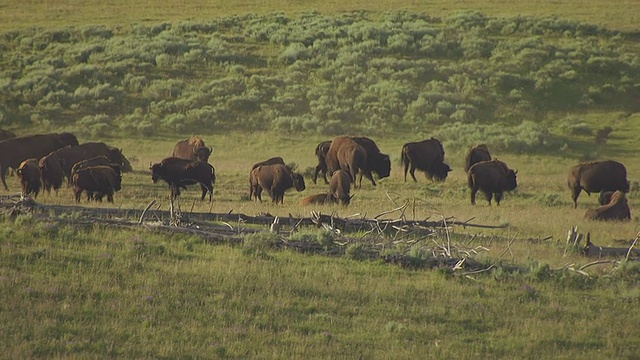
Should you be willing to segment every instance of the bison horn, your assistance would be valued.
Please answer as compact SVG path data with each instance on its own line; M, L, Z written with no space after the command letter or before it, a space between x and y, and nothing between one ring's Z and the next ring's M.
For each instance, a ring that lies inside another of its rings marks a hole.
M516 170L515 169L514 174L517 174L518 172L518 170Z
M153 166L152 162L150 162L149 168L150 170Z
M208 146L209 154L211 154L213 150L211 146L209 148Z

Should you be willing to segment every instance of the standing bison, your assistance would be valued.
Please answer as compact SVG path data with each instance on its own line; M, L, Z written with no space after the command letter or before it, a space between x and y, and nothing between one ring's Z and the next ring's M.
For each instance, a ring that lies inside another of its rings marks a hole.
M295 173L287 166L282 164L275 164L271 165L262 165L252 170L251 178L256 180L257 185L254 190L256 199L262 201L261 194L263 190L267 192L274 203L283 203L284 194L287 189L294 188L299 192L305 190L304 178L301 174Z
M251 169L249 178L250 186L249 201L255 196L257 200L257 196L259 185L254 173L253 170L260 166L267 165L276 165L274 164L286 165L282 157L273 157L268 159L254 164Z
M624 165L615 161L608 160L606 161L588 162L579 164L571 167L568 178L568 185L572 193L572 197L574 204L574 208L577 208L577 200L582 189L589 195L593 192L610 191L620 190L626 193L630 188L626 169Z
M391 163L388 155L381 153L374 141L366 137L356 137L338 136L332 141L325 158L327 170L331 173L341 169L350 173L355 186L356 174L360 174L357 188L361 187L363 175L370 180L375 187L376 183L372 176L372 172L376 173L380 179L390 176Z
M482 191L485 194L490 206L494 194L497 205L499 205L505 191L509 191L514 190L517 186L516 176L517 172L508 168L504 162L496 160L490 161L483 161L476 164L471 167L468 172L468 184L471 189L471 204L475 206L475 196L478 191Z
M475 164L481 161L491 161L491 156L488 149L487 145L483 144L478 144L480 145L476 145L469 150L465 158L465 171L467 171Z
M170 196L172 200L180 196L180 189L186 189L186 186L191 185L199 184L201 188L202 192L201 200L203 200L208 192L210 202L212 201L213 187L216 179L215 174L215 169L208 163L200 161L194 161L173 157L169 157L158 163L149 165L152 173L152 180L154 184L161 180L165 181L169 185L170 191Z
M36 159L27 159L21 163L17 171L16 172L20 180L22 196L25 197L32 196L36 198L40 191L42 186L41 179L41 175L40 168Z
M320 172L326 185L327 183L328 185L327 176L328 171L326 161L326 156L328 152L332 142L330 141L323 141L317 145L315 150L315 154L318 160L318 164L314 171L313 179L313 183L316 184L318 175Z
M181 140L174 146L173 157L185 159L194 161L197 160L207 163L212 151L212 147L206 147L204 142L199 136L194 136L189 139Z
M442 145L439 140L432 138L418 142L412 142L404 144L401 151L401 163L404 167L404 180L406 183L407 172L409 172L414 181L417 182L414 172L417 169L426 173L431 180L444 181L451 169L448 165L444 163L444 157L445 153Z
M629 221L631 218L630 210L625 195L622 191L618 190L611 194L610 202L595 209L590 209L586 211L585 218L589 220L614 221Z
M97 166L81 169L74 173L72 179L74 195L76 203L79 203L82 192L86 192L88 201L92 199L97 201L101 201L105 194L108 202L113 202L113 194L121 189L121 174L117 173L114 169L108 166Z

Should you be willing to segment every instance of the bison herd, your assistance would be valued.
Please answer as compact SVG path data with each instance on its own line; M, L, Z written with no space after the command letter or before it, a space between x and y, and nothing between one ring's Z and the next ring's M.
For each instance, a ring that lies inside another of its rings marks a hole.
M132 171L131 165L119 149L100 142L79 143L72 133L42 134L18 137L11 132L0 130L0 180L7 191L5 176L9 169L15 170L20 180L23 196L36 196L43 190L57 192L65 182L73 188L75 201L79 203L82 193L86 192L87 200L101 201L104 196L112 203L114 193L121 189L122 172ZM390 157L382 152L373 140L367 137L339 136L332 140L322 142L314 149L318 162L312 177L314 184L320 174L328 188L326 192L305 197L299 204L334 204L349 205L353 197L351 188L362 188L362 177L366 178L375 186L374 173L379 178L390 177L391 167ZM600 207L588 210L584 218L596 220L629 220L631 216L625 195L630 188L625 167L620 162L610 161L584 162L570 168L568 182L575 209L580 192L599 193ZM212 149L199 137L195 136L175 144L172 156L164 159L160 163L150 164L151 180L155 183L162 179L169 187L171 199L175 199L189 185L199 185L202 191L201 201L208 195L211 202L213 197L213 187L216 180L215 169L208 162ZM471 194L471 204L475 205L477 191L484 193L489 204L494 200L498 206L505 192L517 188L517 171L509 168L507 164L491 157L488 147L483 144L474 146L467 152L464 165ZM274 203L283 203L285 192L290 189L305 190L304 176L289 167L280 156L253 164L249 172L249 199L261 200L265 191ZM408 171L415 183L415 170L423 171L430 180L444 181L452 169L445 162L445 152L440 140L431 138L418 142L407 143L402 146L400 160L406 183Z

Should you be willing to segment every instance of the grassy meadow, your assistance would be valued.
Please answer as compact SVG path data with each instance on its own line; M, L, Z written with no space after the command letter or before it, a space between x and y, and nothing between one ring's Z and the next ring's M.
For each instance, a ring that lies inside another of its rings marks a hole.
M170 155L176 141L198 134L214 149L210 160L217 174L213 203L199 202L200 189L192 188L182 193L183 211L308 216L312 210L344 217L372 217L408 203L404 217L417 220L452 219L503 228L453 227L430 236L398 240L391 235L368 239L364 233L342 233L324 252L303 254L275 248L274 243L325 234L312 227L287 237L268 234L247 237L243 244L209 243L195 236L171 235L145 230L122 230L103 225L73 226L74 213L57 222L26 215L0 215L0 358L435 358L635 359L639 351L640 264L611 257L599 264L564 245L568 230L574 226L599 246L629 247L640 231L637 210L640 206L640 120L636 95L640 85L636 38L640 2L586 0L523 2L465 0L453 1L326 2L112 1L7 1L0 6L0 126L21 134L73 130L81 142L102 141L121 148L133 166L113 204L80 202L81 206L143 209L154 199L162 210L168 210L168 189L163 183L152 184L148 166ZM351 206L299 206L302 197L327 191L326 184L311 182L315 145L340 133L370 136L392 160L392 176L355 190ZM633 220L625 223L595 223L582 219L587 209L597 206L597 195L581 194L574 210L566 182L569 167L583 160L612 159L625 163L632 186L628 198ZM489 206L481 193L471 207L463 163L466 150L476 142L488 142L492 155L518 170L518 189L505 195L501 206ZM377 260L358 260L347 251L359 242L422 259L432 256L424 249L449 242L456 248L474 250L473 258L491 270L477 273L446 269L407 269ZM248 172L253 163L278 155L305 175L306 191L286 193L283 205L248 201ZM403 143L437 136L445 146L445 161L454 169L444 183L433 183L417 172L418 182L404 181L398 158ZM71 189L64 188L57 194L40 194L36 201L52 205L75 205ZM595 144L595 133L608 125L613 129L605 145ZM19 193L18 178L8 177L9 195ZM423 12L443 20L412 16ZM293 21L302 12L306 22Z

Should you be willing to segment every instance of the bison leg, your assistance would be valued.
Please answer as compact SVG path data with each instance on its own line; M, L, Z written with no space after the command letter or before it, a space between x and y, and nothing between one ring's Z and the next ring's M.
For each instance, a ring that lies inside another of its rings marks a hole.
M493 193L489 191L485 191L484 194L485 192L486 199L488 200L490 207L492 204Z
M5 190L9 190L5 179L8 168L3 167L5 166L0 165L0 178L4 186Z
M501 201L503 197L503 193L501 192L497 192L499 193L495 193L495 198L497 206L501 205L500 204L500 200Z
M254 189L254 195L255 199L260 201L261 203L262 201L262 196L261 198L262 190L263 190L261 186L255 186Z
M476 205L475 199L478 191L478 189L474 187L471 191L471 203L472 205Z
M82 189L76 187L75 189L74 187L74 192L75 202L78 203L80 202L80 198L82 193Z
M317 178L319 173L321 173L324 180L325 184L328 184L327 177L326 178L327 169L325 165L319 163L316 167L314 171L314 175L312 180L315 185L317 182Z
M579 187L577 188L573 188L572 191L572 197L574 204L574 209L577 208L577 200L579 196L582 189L583 188Z
M404 162L404 182L406 182L407 178L407 173L409 168L409 164L408 162Z
M412 163L409 171L409 172L411 176L415 183L416 181L417 183L417 180L415 176L415 172L416 168Z

